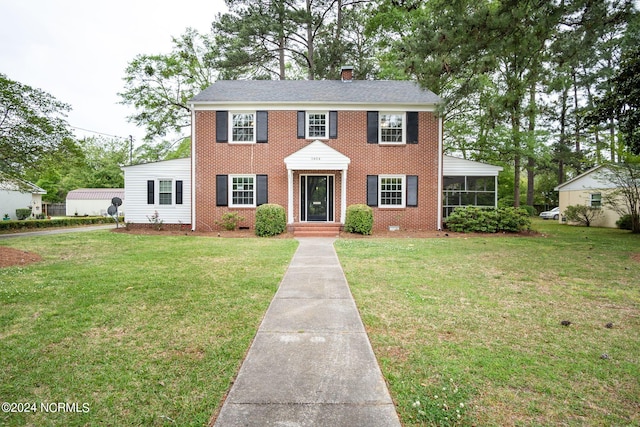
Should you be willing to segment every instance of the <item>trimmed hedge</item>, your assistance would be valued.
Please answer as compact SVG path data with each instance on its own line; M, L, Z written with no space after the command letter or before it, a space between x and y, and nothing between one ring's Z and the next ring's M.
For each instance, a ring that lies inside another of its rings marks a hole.
M69 217L67 218L63 218L47 220L20 220L0 221L0 231L7 230L23 230L74 226L94 224L110 224L115 223L114 219L110 217ZM123 223L123 218L120 218L120 222Z
M256 212L256 217L255 232L257 236L264 237L274 236L283 233L286 229L286 216L284 207L276 204L264 204L257 207Z
M510 207L497 209L469 206L462 208L458 208L453 211L445 221L445 226L450 230L456 232L476 232L485 233L508 232L518 232L530 229L531 221L528 211L526 209Z
M357 233L365 235L369 235L372 233L373 225L373 211L371 207L363 204L355 204L347 207L344 229L348 232L353 233Z

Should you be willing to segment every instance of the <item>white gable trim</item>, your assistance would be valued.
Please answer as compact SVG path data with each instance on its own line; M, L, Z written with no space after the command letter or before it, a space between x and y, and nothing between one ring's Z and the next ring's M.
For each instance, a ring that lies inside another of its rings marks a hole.
M341 153L318 140L317 140L285 158L284 161L288 170L347 170L350 163L350 158Z

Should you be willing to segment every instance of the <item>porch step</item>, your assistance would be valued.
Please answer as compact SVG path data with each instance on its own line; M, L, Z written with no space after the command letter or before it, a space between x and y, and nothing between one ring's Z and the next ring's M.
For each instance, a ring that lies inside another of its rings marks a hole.
M297 223L293 224L293 233L294 237L338 237L340 232L341 224L329 223Z

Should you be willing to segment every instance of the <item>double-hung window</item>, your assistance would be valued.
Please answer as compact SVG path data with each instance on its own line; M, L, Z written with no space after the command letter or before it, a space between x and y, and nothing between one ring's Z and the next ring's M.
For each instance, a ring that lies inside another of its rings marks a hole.
M379 140L381 144L401 144L405 143L405 115L402 113L380 112L379 117Z
M255 194L255 175L229 175L230 183L230 201L229 205L232 207L256 207Z
M255 132L255 112L233 112L229 114L231 121L229 142L234 143L256 143Z
M590 206L596 208L600 208L602 205L602 198L601 193L594 193L590 194Z
M403 208L406 206L405 197L406 192L405 183L405 175L381 175L378 177L379 181L379 207L399 208Z
M172 205L172 180L162 180L162 179L158 181L159 193L158 191L159 203L161 205Z
M306 135L307 139L328 139L328 123L329 121L327 112L307 112L306 129Z

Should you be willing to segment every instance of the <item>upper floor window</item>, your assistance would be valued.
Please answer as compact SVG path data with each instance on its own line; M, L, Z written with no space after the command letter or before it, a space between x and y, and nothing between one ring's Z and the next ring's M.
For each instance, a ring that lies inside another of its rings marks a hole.
M231 117L230 138L230 143L255 143L255 114L252 112L240 112L236 113L230 113Z
M404 143L405 139L404 114L400 113L379 113L379 139L380 143L399 144Z
M602 205L602 198L601 193L594 193L590 194L590 206L596 208L600 208Z
M306 135L307 139L315 139L313 138L328 139L328 112L307 112L307 120Z

